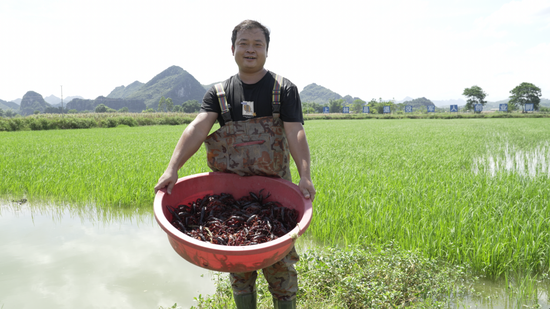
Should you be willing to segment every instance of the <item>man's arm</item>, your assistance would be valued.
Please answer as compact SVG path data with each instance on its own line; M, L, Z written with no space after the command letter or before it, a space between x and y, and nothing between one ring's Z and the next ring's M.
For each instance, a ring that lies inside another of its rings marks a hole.
M311 179L310 168L310 155L309 148L304 129L300 122L284 122L284 127L288 142L291 154L296 164L300 177L299 187L305 197L309 198L313 201L315 197L316 191Z
M208 112L203 112L198 114L196 118L189 124L183 132L176 146L167 168L154 188L156 192L161 189L166 188L168 194L171 194L172 189L177 181L178 177L178 171L192 155L196 153L208 135L218 116L218 113Z

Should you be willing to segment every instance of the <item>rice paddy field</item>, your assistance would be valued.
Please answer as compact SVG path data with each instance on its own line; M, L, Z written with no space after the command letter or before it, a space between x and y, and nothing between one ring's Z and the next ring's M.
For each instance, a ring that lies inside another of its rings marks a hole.
M433 257L458 265L466 265L482 276L496 278L515 273L542 275L549 273L550 263L550 118L524 118L496 119L409 119L317 120L307 121L305 126L311 152L313 180L318 192L314 205L314 218L307 234L316 244L330 246L344 246L357 243L381 247L390 243L404 250L417 250L427 257ZM175 145L185 125L172 126L126 127L64 130L0 132L0 197L13 202L24 198L33 203L57 203L73 208L96 206L104 216L120 213L119 210L152 214L153 187L167 165ZM205 152L202 148L180 171L180 176L209 171L205 161ZM296 184L298 177L295 167L292 171Z

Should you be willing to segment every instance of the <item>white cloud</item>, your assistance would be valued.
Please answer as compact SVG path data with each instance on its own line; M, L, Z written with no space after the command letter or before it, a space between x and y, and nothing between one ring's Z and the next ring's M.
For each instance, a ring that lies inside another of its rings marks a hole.
M523 0L521 1L514 1L504 4L501 8L490 15L477 21L480 30L489 36L501 37L508 34L507 26L520 26L537 24L543 27L547 27L550 26L550 0Z

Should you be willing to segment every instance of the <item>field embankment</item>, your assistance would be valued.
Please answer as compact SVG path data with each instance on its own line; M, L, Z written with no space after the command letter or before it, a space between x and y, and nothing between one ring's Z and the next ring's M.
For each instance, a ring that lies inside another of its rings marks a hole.
M133 127L138 126L167 125L177 125L188 124L195 118L196 114L176 113L120 113L95 113L73 114L43 114L31 115L24 117L4 118L0 117L0 131L16 131L70 129L107 128L116 127L121 125ZM511 113L497 112L490 113L412 113L376 114L344 114L340 113L324 114L304 114L304 120L327 120L364 119L463 119L486 118L550 118L550 113L521 113L515 112Z

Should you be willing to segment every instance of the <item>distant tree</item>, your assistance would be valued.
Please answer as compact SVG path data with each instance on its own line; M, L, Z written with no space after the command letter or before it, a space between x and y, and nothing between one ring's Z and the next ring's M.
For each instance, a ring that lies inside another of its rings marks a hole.
M307 114L310 113L322 113L324 105L314 102L302 102L302 112Z
M95 111L97 113L106 113L107 111L107 106L106 106L103 104L98 104L100 105L96 106Z
M364 106L366 102L362 100L358 99L357 99L353 101L352 106L352 110L356 113L362 113L363 109L363 105Z
M334 100L330 100L329 103L329 109L331 113L342 113L342 111L344 104L345 101L342 99L338 99Z
M173 109L174 112L183 112L183 107L180 105L175 105Z
M163 95L159 101L157 109L157 111L162 112L160 111L165 111L164 108L166 104L166 100L164 96Z
M148 108L148 109L142 111L142 113L153 113L156 111L152 108Z
M186 113L194 113L199 111L200 109L200 103L196 100L188 100L182 104L183 111Z
M123 113L127 113L129 112L129 108L127 107L123 107L117 111Z
M374 98L366 104L369 106L370 113L375 114L383 114L384 105L385 106L390 106L393 113L394 110L395 112L395 104L392 100L386 101L385 101L381 98L380 97L378 101Z
M378 107L377 109L378 102L373 97L367 104L368 107L369 105L369 112L372 114L377 114L378 112Z
M482 89L482 88L476 85L475 85L469 88L465 88L463 94L465 96L469 99L467 99L466 109L472 110L474 109L476 104L482 104L483 106L488 102L484 100L487 95Z
M5 112L5 116L9 118L13 117L14 115L15 117L15 112L12 111L14 110L9 109Z
M57 107L46 107L43 112L43 113L48 114L59 114L63 112L63 110L61 106Z
M173 110L174 104L171 98L167 98L165 101L166 109L170 112L174 111Z
M392 110L392 112L394 111L399 114L403 114L405 112L405 108L406 104L404 103L398 103L394 104L395 109L394 107Z
M315 110L310 103L306 102L303 102L302 105L302 113L306 114L315 113Z
M34 114L38 114L41 112L39 110L35 110L34 113Z
M67 113L74 114L78 113L79 112L75 109L71 109L67 111L69 112Z
M3 117L4 115L4 113L3 109L0 108L0 117Z
M523 107L523 111L525 111L525 104L530 104L530 103L534 104L534 109L539 111L539 106L541 94L541 89L534 85L534 84L523 82L510 91L511 94L509 104L515 106L519 105Z

